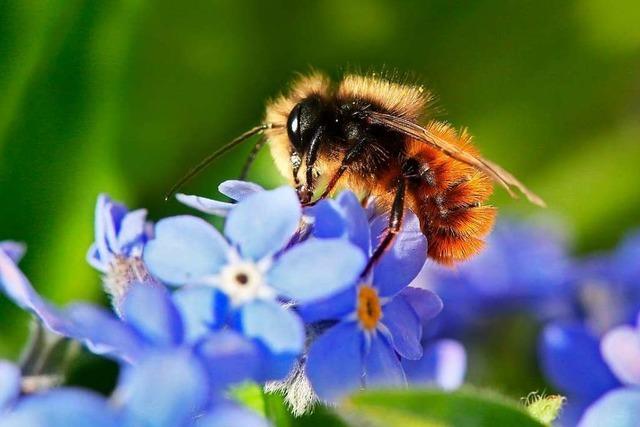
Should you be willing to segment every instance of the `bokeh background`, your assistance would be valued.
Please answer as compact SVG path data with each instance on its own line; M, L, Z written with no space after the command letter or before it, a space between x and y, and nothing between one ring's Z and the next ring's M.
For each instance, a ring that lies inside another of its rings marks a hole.
M40 292L59 304L75 299L104 300L97 275L83 260L93 236L93 212L96 195L103 191L133 207L147 207L153 219L187 210L174 202L165 203L162 195L183 172L204 155L260 121L266 100L282 91L296 73L318 68L337 78L344 70L396 70L413 76L437 94L438 117L459 126L469 126L484 154L510 169L546 199L550 208L543 212L523 202L513 202L499 191L494 201L504 211L522 217L550 215L565 226L577 254L612 248L627 229L640 224L640 6L635 0L533 1L482 0L470 2L369 0L273 1L158 0L103 1L0 0L0 238L26 241L30 250L21 265ZM16 357L27 334L27 316L4 300L0 301L0 357ZM216 196L217 182L237 175L249 145L227 156L187 187L188 192ZM533 366L532 371L477 375L473 380L505 390L517 396L545 386ZM534 360L534 342L517 341L529 324L516 322L514 330L487 337L487 344L505 361L517 356ZM265 149L250 178L268 187L280 183Z

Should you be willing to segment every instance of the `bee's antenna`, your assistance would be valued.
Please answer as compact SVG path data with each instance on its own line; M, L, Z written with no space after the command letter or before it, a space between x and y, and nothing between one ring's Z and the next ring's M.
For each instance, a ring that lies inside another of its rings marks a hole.
M191 169L175 184L171 188L165 195L165 201L171 197L186 183L212 163L216 159L245 140L275 126L271 123L266 123L255 127L247 131L209 155Z

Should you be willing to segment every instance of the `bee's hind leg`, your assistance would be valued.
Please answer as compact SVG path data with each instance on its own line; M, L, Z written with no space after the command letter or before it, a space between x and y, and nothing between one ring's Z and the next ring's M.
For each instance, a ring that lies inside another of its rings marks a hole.
M391 208L387 230L383 238L374 251L365 268L361 276L366 276L389 248L390 248L402 227L405 204L405 193L407 181L407 177L401 176L397 178L397 180L394 199Z

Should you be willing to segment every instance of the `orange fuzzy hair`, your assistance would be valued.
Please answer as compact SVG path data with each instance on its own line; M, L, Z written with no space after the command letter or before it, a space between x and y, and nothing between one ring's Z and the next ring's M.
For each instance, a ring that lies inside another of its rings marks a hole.
M404 155L417 160L420 164L428 166L433 178L433 185L425 182L408 186L406 198L407 206L419 217L422 229L428 240L428 256L437 262L447 265L467 259L478 252L483 246L483 239L493 226L496 214L496 208L484 204L493 192L493 183L486 175L468 164L455 160L433 147L407 136L404 143ZM315 72L308 76L298 78L287 93L268 103L265 121L275 126L265 132L276 166L285 178L292 180L290 157L291 146L286 129L288 116L295 105L307 97L315 95L327 100L333 99L342 104L354 100L365 101L393 115L416 122L423 116L431 99L430 95L419 86L398 84L371 76L346 75L334 89L327 77L320 73ZM363 175L353 170L346 172L340 183L353 191L374 196L382 207L388 209L392 203L395 178L401 175L400 166L390 159L385 159L386 169L382 175ZM479 155L471 142L471 136L465 131L458 132L447 124L432 121L424 127L441 139L474 156ZM328 176L339 167L339 161L324 158L318 160L317 169L320 174Z

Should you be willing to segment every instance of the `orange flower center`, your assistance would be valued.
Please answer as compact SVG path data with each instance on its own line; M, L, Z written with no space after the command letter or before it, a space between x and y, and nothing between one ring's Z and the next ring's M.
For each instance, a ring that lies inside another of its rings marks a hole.
M363 286L359 289L358 298L357 314L360 325L366 330L371 331L375 330L382 316L382 312L379 298L376 290L369 286Z

